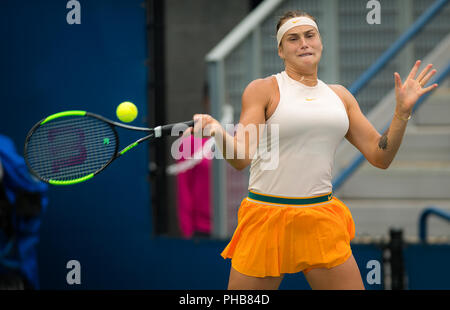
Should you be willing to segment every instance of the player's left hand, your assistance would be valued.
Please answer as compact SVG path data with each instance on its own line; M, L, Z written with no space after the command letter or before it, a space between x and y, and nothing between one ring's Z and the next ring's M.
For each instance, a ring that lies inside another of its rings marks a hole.
M416 75L421 64L421 60L417 60L404 83L402 83L400 76L397 72L394 73L395 83L395 87L396 99L397 103L396 112L403 116L407 116L411 114L413 108L418 99L423 95L431 91L438 86L438 84L434 84L425 88L426 83L430 80L430 78L438 71L434 69L429 72L433 64L428 64L416 78Z

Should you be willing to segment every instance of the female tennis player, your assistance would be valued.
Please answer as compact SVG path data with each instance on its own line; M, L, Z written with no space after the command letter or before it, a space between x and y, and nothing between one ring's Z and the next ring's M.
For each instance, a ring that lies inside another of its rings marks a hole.
M319 30L314 17L302 11L289 11L281 18L277 26L278 53L285 65L285 70L279 74L252 81L246 88L242 96L242 106L240 124L234 136L227 133L217 120L208 115L196 114L194 128L186 131L195 135L213 136L225 159L236 169L242 169L251 164L248 196L242 201L238 214L238 224L231 240L221 255L232 260L228 289L278 289L284 274L303 272L312 289L364 289L362 278L349 244L355 233L354 223L348 207L332 194L332 171L335 151L344 137L358 149L372 165L381 169L387 169L398 151L414 105L419 97L435 88L437 84L423 88L436 71L429 64L417 75L421 61L416 62L404 83L398 73L394 74L396 97L396 106L391 125L386 133L381 136L363 114L354 96L342 85L328 85L318 79L318 69L323 47ZM279 158L277 168L264 169L261 153L252 151L252 141L242 131L251 126L258 127L261 123L267 127L277 124L279 135L277 141ZM232 148L235 155L245 150L245 158L226 158L227 148Z

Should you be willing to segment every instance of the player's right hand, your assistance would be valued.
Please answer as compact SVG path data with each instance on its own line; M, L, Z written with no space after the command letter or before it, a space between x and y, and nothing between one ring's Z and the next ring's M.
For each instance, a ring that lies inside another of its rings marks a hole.
M192 133L196 137L214 137L217 132L221 130L222 126L218 121L211 116L207 114L195 114L193 117L194 123L194 127L190 127L183 132L183 136L191 135Z

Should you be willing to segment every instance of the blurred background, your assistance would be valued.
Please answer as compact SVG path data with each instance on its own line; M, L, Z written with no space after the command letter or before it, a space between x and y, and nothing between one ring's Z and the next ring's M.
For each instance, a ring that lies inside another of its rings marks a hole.
M392 119L395 104L393 73L397 71L404 79L417 58L425 65L431 62L438 71L434 78L440 88L418 102L398 154L388 170L371 167L356 149L345 140L336 153L333 182L335 195L350 208L357 226L352 248L367 289L449 289L450 231L450 4L442 0L363 1L359 0L185 0L66 0L24 1L2 0L0 4L0 32L4 43L0 52L0 94L2 101L0 131L1 197L0 212L0 288L61 289L226 289L230 264L219 255L228 242L237 224L237 208L247 193L248 169L238 172L219 159L176 159L170 154L177 137L168 137L136 148L89 182L69 187L54 187L35 182L29 175L22 159L25 136L35 123L51 114L66 110L86 110L116 121L115 110L119 103L130 100L139 108L139 116L131 125L149 127L191 119L194 113L208 113L225 124L239 122L241 94L249 81L278 73L284 69L276 51L276 23L286 10L304 10L317 19L324 46L318 77L326 83L344 85L355 95L363 112L380 133L384 132ZM310 289L302 274L286 275L280 289ZM68 281L74 270L69 261L79 262L79 284ZM122 144L137 139L136 133L120 132ZM202 139L192 153L211 148L208 139Z

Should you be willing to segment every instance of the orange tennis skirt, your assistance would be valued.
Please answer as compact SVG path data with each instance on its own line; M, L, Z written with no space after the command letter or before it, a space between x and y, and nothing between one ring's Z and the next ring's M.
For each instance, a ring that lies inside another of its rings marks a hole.
M248 197L243 199L238 212L238 224L231 240L221 254L223 258L232 258L232 268L243 274L256 277L277 276L286 273L296 273L301 271L305 273L314 268L332 268L345 262L352 254L350 243L355 234L355 225L349 209L344 203L330 193L325 195L311 197L291 198L263 194L250 191Z

